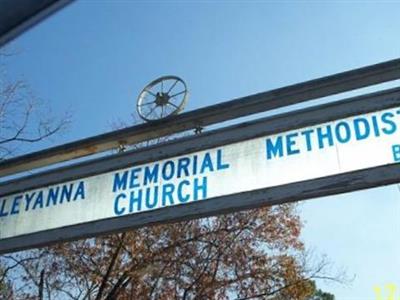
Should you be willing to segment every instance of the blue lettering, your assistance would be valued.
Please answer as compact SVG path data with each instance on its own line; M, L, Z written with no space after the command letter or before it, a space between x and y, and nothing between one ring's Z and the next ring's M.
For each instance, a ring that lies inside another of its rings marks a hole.
M72 192L73 184L68 185L63 185L62 187L60 201L59 203L62 204L65 199L68 202L70 202L72 196Z
M355 135L357 140L362 140L368 138L370 133L370 126L368 120L367 120L364 118L357 118L353 120L353 122L355 130ZM363 130L362 128L363 126Z
M317 132L319 149L325 148L324 141L326 138L328 141L328 145L330 146L334 145L333 144L332 130L330 125L327 125L325 128L326 128L326 132L324 134L323 129L323 128L317 128Z
M351 130L349 124L346 122L342 121L338 123L335 128L335 133L337 140L341 143L346 143L350 140L351 136ZM342 129L344 130L341 130Z
M3 199L2 202L2 203L0 211L0 217L4 217L8 216L8 213L5 208L6 207L7 199Z
M38 208L43 208L43 191L39 191L39 193L37 195L34 205L32 209L35 210L38 205L40 207Z
M183 180L183 181L179 183L177 190L178 198L179 202L183 203L187 202L190 198L190 194L188 193L187 192L184 196L183 194L183 190L184 186L189 186L190 184L191 183L187 180Z
M125 207L120 208L120 200L124 200L126 199L126 195L122 193L122 194L117 195L114 202L114 212L116 215L120 215L124 214L125 210L126 210Z
M19 195L14 198L10 214L12 215L20 213L19 212L20 200L23 198L22 195Z
M175 189L175 187L173 184L169 183L164 185L163 184L162 191L162 206L166 206L167 197L171 205L175 204L174 203L173 199L173 195L172 195Z
M84 182L82 181L80 181L74 197L73 200L75 201L79 197L83 200L85 197L85 193Z
M393 145L392 148L393 157L395 162L396 162L400 161L400 145Z
M159 165L157 162L153 167L154 168L150 169L151 167L147 166L145 167L144 172L144 184L145 186L150 183L157 183L158 181L158 177Z
M301 132L301 135L305 136L306 141L307 151L311 151L312 149L311 137L311 133L315 132L314 131L314 129L308 129L310 130L305 130Z
M167 181L173 178L173 177L175 173L175 165L173 161L168 161L163 165L162 172L162 178ZM169 169L169 174L168 172Z
M229 169L228 168L230 167L229 163L225 163L225 165L222 161L222 150L220 149L218 150L217 151L217 170Z
M139 190L135 190L131 191L130 195L129 212L131 213L135 211L134 207L135 203L137 204L137 208L136 210L137 212L141 211L142 195L142 191L140 188ZM137 192L137 195L135 195L135 192Z
M376 116L372 116L372 120L374 132L376 137L379 137L380 136L380 132L378 124L377 118Z
M61 188L57 187L54 189L55 188L50 188L48 193L46 207L50 206L51 201L53 205L57 205L59 190Z
M155 207L157 205L158 201L158 186L155 186L153 189L149 187L146 190L146 207L151 209ZM154 197L151 197L151 190L155 191L154 192ZM151 199L153 199L153 201L151 204Z
M203 177L202 179L202 183L200 186L199 181L198 177L194 179L193 191L194 199L195 201L200 199L199 196L199 192L203 192L202 193L201 199L206 199L207 197L207 177Z
M190 174L189 169L190 159L186 157L182 158L181 157L178 161L177 174L177 178L181 178L182 176L182 171L184 174L184 176L189 176Z
M122 189L122 190L126 190L127 187L128 171L124 171L122 176L121 177L119 172L114 175L113 190L114 193Z
M33 194L25 194L25 200L26 204L25 207L25 211L28 211L30 209L30 205L33 199L35 194L37 193L35 192L31 193Z
M208 151L204 156L202 164L200 171L200 174L203 174L207 168L209 172L213 172L214 170L214 169L210 153Z
M129 184L130 189L135 188L140 186L140 185L137 181L139 177L138 173L141 171L141 168L136 168L131 170L130 179L130 186Z
M296 138L298 135L298 133L293 133L286 135L286 145L287 155L291 155L300 153L300 150L298 149L294 149L295 143L296 145L296 140L293 138Z
M280 158L281 157L283 156L283 149L282 136L280 136L276 138L275 145L271 140L271 138L267 138L266 143L267 160L272 159L270 158L277 156L278 154Z
M192 175L196 175L197 173L198 157L197 155L194 155L193 160L193 162Z
M391 120L394 116L394 114L390 112L387 112L382 115L382 122L390 127L388 128L382 128L382 130L385 134L389 135L394 133L397 129L396 123L392 120Z

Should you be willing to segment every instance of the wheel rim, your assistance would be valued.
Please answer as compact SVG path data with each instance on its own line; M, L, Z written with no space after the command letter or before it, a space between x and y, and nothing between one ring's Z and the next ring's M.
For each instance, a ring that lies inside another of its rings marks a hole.
M176 76L163 76L153 81L146 86L139 95L137 103L137 112L142 119L146 121L154 121L167 118L177 114L183 109L188 98L188 90L184 81L180 78Z

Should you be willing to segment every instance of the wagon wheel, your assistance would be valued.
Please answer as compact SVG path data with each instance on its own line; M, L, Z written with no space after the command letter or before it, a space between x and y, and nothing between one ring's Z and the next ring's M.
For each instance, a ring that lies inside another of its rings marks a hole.
M177 114L182 111L188 99L189 93L185 82L177 76L163 76L153 81L144 88L138 97L137 106L137 110L140 117L144 120L149 122L169 117Z

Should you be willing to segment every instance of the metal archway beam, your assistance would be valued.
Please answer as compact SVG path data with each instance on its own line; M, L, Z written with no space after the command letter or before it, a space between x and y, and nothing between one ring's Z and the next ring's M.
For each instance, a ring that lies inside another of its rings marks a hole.
M56 242L75 240L80 238L97 236L107 233L119 232L150 225L187 220L265 206L291 202L391 184L399 182L400 174L400 163L390 163L390 164L340 173L324 177L298 181L294 180L284 184L234 193L180 205L170 206L143 212L105 218L98 218L86 222L65 224L65 226L0 239L0 254L29 248L49 245ZM270 136L279 132L286 132L353 116L357 116L390 108L400 108L400 87L371 94L351 98L298 111L265 118L208 132L198 136L191 136L151 147L123 153L53 170L8 182L0 185L0 196L5 196L30 190L76 179L86 180L90 176L165 159L235 143L263 136ZM39 214L33 223L47 220L46 216ZM93 200L98 204L102 196L98 194Z
M64 166L0 183L0 197L9 195L69 181L101 174L136 165L140 165L187 154L223 146L248 140L262 136L273 135L278 133L316 125L331 121L387 109L400 106L400 87L345 99L332 103L324 104L299 110L242 123L206 132L198 136L192 135L146 147L98 158L92 159L82 162ZM398 163L397 169L400 168Z
M23 32L58 10L62 8L74 0L0 0L0 47L1 47L15 38Z
M138 125L73 142L6 160L0 162L0 177L86 156L118 148L122 144L132 144L188 130L234 119L269 110L287 106L368 86L393 80L400 79L400 58L352 70L264 92L236 99L188 112L166 119Z

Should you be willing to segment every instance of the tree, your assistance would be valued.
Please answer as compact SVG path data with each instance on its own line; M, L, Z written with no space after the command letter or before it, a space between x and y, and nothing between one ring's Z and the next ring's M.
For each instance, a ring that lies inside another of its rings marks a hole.
M26 151L28 144L40 142L52 137L61 132L69 123L69 114L59 117L55 117L46 103L34 94L26 81L19 79L11 79L8 75L5 67L7 59L15 54L15 52L4 50L4 48L0 50L0 160L12 157L17 154L21 153L22 148ZM13 299L19 293L15 291L11 283L13 282L6 274L18 266L22 263L7 259L5 264L0 264L0 299ZM6 261L3 258L2 262Z
M35 299L41 286L40 282L42 278L46 299L70 298L69 299L222 299L235 297L235 299L306 299L315 293L315 286L311 280L318 278L330 279L322 273L327 263L321 259L316 265L310 265L311 259L304 250L304 246L299 239L301 224L294 205L282 205L210 218L144 228L134 231L102 238L89 239L20 253L3 257L3 262L13 262L15 268L10 268L6 276L9 280L19 281L18 296L22 299Z
M335 300L335 296L329 293L321 291L319 288L315 293L310 299L311 300Z
M5 280L0 280L0 299L11 299L13 296L13 291L12 286L10 282ZM2 269L0 266L0 275L4 273L3 267Z
M27 144L36 143L49 138L61 132L69 123L69 114L62 117L55 117L47 104L33 93L29 85L25 80L17 79L10 79L4 66L7 57L14 55L3 50L0 54L0 159L8 158L20 153L21 147L27 148Z
M38 287L38 279L41 271L45 270L45 285L54 299L66 295L73 299L225 299L230 295L242 299L252 299L256 295L280 296L286 299L305 299L315 291L309 279L317 277L322 274L309 272L304 264L303 244L298 240L301 224L293 205L282 205L245 212L169 225L163 225L145 228L122 234L59 245L41 250L35 250L17 255L16 261L21 261L26 275L22 277L25 284ZM24 297L29 298L30 294L24 290Z
M312 283L314 287L315 292L306 300L335 300L335 296L332 294L328 293L316 288L315 282L313 281Z
M0 265L4 266L0 279L3 284L14 282L14 299L44 299L225 299L232 298L241 299L306 300L314 294L316 289L312 279L333 279L323 273L327 264L325 260L319 260L313 264L299 237L302 225L294 203L276 206L215 217L143 228L134 231L102 237L61 244L41 249L37 249L0 257ZM1 89L1 126L7 129L1 136L2 156L14 155L21 143L40 141L58 132L66 122L51 122L35 117L32 113L37 106L26 92L26 84L14 82Z

